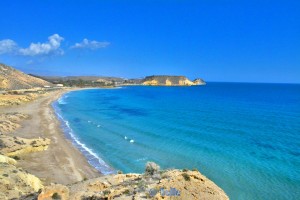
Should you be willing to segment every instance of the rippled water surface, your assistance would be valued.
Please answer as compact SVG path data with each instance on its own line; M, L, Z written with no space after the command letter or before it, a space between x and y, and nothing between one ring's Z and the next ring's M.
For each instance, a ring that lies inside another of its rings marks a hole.
M148 87L136 86L113 89L95 89L70 92L53 104L68 138L86 155L90 163L106 174L119 170L126 172L142 172L147 161L153 161L157 163L163 168L196 168L222 188L233 199L296 199L300 197L300 85L284 84L252 84L230 83L209 83L205 86L185 87Z

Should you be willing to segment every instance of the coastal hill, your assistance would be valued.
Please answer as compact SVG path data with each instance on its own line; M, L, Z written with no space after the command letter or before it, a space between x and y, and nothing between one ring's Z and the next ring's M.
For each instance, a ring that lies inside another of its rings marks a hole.
M2 64L0 64L0 90L9 90L28 89L37 87L52 86L52 84L44 80L28 75L24 73L9 66Z
M135 79L127 79L115 77L95 76L68 76L64 77L58 76L43 76L31 75L36 77L50 82L54 84L63 84L64 86L77 87L96 87L111 86L132 85L136 85L159 86L182 86L203 85L207 84L201 79L195 79L193 82L184 76L178 76L160 75L146 76L145 78Z
M65 86L69 86L71 87L75 86L80 87L93 87L112 86L116 86L114 85L123 83L124 79L116 77L96 76L44 76L32 75L32 76L45 80L54 84L62 84Z
M201 79L196 79L193 81L190 80L184 76L172 76L160 75L158 76L148 76L142 81L142 85L161 86L184 86L201 85L205 85L205 82Z

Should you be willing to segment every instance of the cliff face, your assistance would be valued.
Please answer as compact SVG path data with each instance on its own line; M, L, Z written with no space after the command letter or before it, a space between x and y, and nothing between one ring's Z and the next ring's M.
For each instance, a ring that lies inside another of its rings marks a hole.
M20 71L6 65L2 64L0 64L0 90L11 90L24 89L28 89L36 87L42 87L46 85L52 85L52 84L48 82L43 80L26 74Z
M199 85L203 85L206 83L201 79L197 79L193 81L190 80L184 76L148 76L142 81L142 85L161 86L186 86Z

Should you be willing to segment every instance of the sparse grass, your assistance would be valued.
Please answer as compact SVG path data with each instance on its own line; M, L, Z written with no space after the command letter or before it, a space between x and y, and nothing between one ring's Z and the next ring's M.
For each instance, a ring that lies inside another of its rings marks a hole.
M123 173L120 169L119 171L118 169L117 174L123 174Z
M22 159L18 156L12 156L12 158L16 160L19 160Z
M181 171L186 172L189 170L185 168Z
M10 176L8 174L3 174L2 176L6 177Z
M15 140L14 142L17 144L22 145L23 143L19 141Z
M105 196L110 194L111 192L109 190L105 190L104 192L103 190L103 193Z
M182 176L184 177L185 181L190 181L190 177L187 173L183 173Z
M123 194L128 195L130 194L130 190L128 189L126 189L123 193Z
M197 168L193 168L192 171L196 171L199 172L199 171Z

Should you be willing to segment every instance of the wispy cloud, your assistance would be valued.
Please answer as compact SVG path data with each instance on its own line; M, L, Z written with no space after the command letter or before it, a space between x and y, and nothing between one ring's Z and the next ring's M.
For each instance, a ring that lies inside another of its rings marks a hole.
M0 43L0 54L4 54L11 53L15 52L18 48L18 47L17 43L12 40L8 39L3 39L5 40L1 40Z
M110 45L110 42L100 42L93 40L89 40L85 38L84 40L83 38L83 41L79 43L75 43L75 45L71 46L71 48L76 49L89 49L93 50L101 48L104 48Z
M0 43L0 54L13 54L27 56L49 55L53 55L53 54L57 55L61 55L65 52L60 48L61 42L65 39L57 34L54 34L48 37L48 41L43 43L37 42L39 43L31 43L29 47L25 48L23 48L19 47L15 41L9 39L1 40Z

